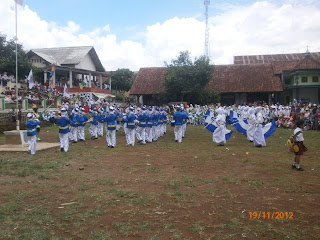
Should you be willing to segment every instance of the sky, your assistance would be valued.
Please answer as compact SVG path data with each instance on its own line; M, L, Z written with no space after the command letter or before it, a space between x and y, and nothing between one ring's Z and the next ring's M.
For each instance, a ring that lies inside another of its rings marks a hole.
M189 51L193 59L199 57L204 54L205 31L205 21L203 0L124 0L120 1L108 0L57 0L53 1L35 0L24 0L23 6L18 5L18 39L26 51L35 48L66 47L75 46L93 46L106 70L115 70L119 68L128 68L136 72L142 67L163 67L165 61L169 62L178 56L181 51ZM211 60L215 65L232 64L234 56L243 55L278 54L283 53L301 53L306 52L308 46L310 52L320 52L320 0L215 0L211 0L208 12L210 32L209 51ZM0 34L5 34L9 40L15 36L15 17L14 0L0 0Z

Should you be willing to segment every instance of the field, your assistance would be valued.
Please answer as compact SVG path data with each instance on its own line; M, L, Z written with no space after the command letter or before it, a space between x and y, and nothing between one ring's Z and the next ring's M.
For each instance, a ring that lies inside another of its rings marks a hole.
M305 144L309 150L302 158L301 165L306 171L301 172L291 169L293 154L287 151L286 141L292 130L278 129L273 136L267 139L267 148L256 148L239 133L235 133L224 147L218 147L212 141L212 135L201 126L188 126L186 136L180 144L174 141L172 127L168 126L168 133L155 143L130 147L125 146L125 138L122 130L117 133L117 147L113 149L107 148L105 138L90 140L87 132L87 142L72 144L68 153L63 153L57 148L39 152L34 156L24 153L0 153L0 239L143 239L147 240L166 239L293 239L320 239L320 132L312 131L305 131ZM41 128L41 141L58 142L57 127Z

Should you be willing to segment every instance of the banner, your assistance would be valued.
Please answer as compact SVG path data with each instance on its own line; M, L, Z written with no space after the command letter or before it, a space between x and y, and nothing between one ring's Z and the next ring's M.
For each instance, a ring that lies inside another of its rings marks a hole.
M34 85L33 76L33 75L32 68L29 73L28 78L27 77L29 89L32 89Z
M64 90L63 97L71 98L70 97L70 95L68 91L67 84L64 85Z

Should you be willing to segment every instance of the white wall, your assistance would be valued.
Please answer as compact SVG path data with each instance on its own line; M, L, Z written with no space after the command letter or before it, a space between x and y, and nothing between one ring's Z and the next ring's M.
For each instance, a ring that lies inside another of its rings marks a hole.
M89 55L88 53L81 62L77 65L76 64L76 68L87 70L96 71L96 69L95 65L92 60L90 56Z
M46 67L45 61L39 57L38 56L34 56L29 59L33 66L40 68L42 68Z

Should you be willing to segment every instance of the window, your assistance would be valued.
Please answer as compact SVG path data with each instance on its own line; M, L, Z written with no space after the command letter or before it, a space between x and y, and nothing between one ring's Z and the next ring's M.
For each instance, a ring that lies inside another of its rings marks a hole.
M285 84L288 85L290 84L290 79L285 79Z
M313 82L319 82L319 77L317 76L313 76L312 81Z
M307 83L308 82L308 78L306 77L302 77L302 83Z

